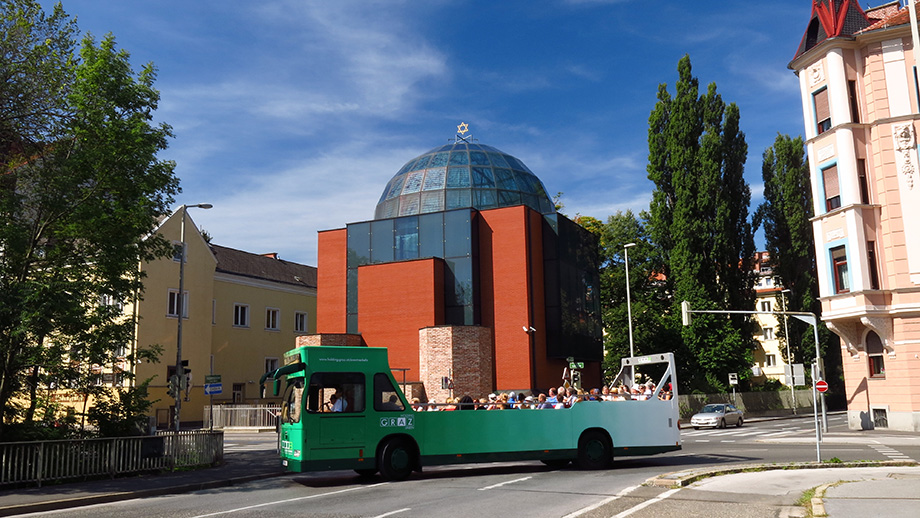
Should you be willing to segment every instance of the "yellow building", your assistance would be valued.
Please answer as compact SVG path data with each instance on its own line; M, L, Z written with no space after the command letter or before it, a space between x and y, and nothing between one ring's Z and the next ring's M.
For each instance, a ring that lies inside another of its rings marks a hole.
M125 308L127 315L135 311L138 317L133 347L145 347L156 343L164 348L159 363L140 363L133 366L138 384L151 377L150 398L156 400L152 408L159 428L171 427L174 401L167 393L168 380L175 370L178 329L178 312L181 305L184 316L182 328L182 356L191 371L191 383L187 393L188 401L182 400L180 419L184 423L202 422L204 408L212 398L204 394L205 375L216 374L221 376L222 394L212 396L214 404L255 402L259 399L258 380L265 371L276 369L284 352L293 348L295 336L315 332L316 310L316 268L283 260L275 254L255 254L207 243L187 213L185 226L186 260L183 273L184 297L179 301L180 239L182 214L180 210L162 221L157 231L177 245L176 256L143 264L145 290L137 304Z
M783 322L774 314L756 314L752 316L759 326L755 338L760 346L755 350L754 379L756 383L761 383L767 379L773 379L785 384L785 363L781 349L784 345L779 338L780 332ZM769 252L756 252L754 264L758 278L754 288L756 293L755 312L774 312L782 309L782 287L777 284L769 264Z

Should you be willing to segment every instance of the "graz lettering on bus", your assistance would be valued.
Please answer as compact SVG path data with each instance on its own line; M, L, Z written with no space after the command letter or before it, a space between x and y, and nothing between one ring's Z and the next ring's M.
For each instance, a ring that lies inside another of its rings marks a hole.
M414 416L410 415L400 415L400 416L380 418L380 426L387 428L397 428L414 429Z

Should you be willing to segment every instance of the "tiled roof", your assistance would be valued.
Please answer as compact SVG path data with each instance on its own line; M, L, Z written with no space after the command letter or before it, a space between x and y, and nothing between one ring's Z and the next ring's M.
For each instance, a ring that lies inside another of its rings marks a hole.
M217 261L216 271L226 273L287 284L315 288L317 284L317 271L315 267L287 261L278 258L276 254L270 254L260 255L212 244L209 245Z
M813 0L811 18L795 55L796 58L822 42L830 38L851 36L861 31L872 23L860 6L858 0Z
M885 5L873 10L866 13L873 22L870 26L858 32L862 33L870 31L909 23L909 10L905 8L900 10L898 1Z

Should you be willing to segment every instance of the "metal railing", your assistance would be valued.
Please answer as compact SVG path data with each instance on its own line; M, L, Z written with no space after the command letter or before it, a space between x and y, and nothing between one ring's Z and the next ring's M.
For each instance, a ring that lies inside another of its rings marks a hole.
M232 404L230 405L214 405L213 410L213 428L223 429L228 428L272 428L276 426L281 407L277 404L247 405ZM212 428L210 421L211 415L211 406L205 406L203 413L203 428Z
M113 477L132 473L208 465L217 465L223 461L223 432L183 431L178 434L164 431L152 436L0 443L0 486L14 484L35 484L40 486L44 483L83 478Z

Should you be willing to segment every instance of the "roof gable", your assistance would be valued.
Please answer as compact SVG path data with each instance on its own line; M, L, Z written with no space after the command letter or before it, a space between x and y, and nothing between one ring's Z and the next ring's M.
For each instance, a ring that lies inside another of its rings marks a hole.
M317 284L317 271L315 267L287 261L277 258L276 254L260 255L225 247L218 245L210 244L211 250L217 260L216 271L253 278L288 284L315 288Z
M813 0L811 19L796 53L795 59L820 43L830 38L851 36L870 25L870 21L860 6L857 0Z

